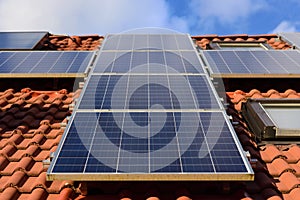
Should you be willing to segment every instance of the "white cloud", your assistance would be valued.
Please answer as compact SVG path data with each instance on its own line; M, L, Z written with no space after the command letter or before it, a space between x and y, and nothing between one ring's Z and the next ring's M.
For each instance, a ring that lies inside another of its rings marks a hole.
M8 1L0 1L0 30L46 30L55 33L77 34L92 33L103 34L122 31L139 27L165 27L175 29L184 32L188 32L188 24L185 19L174 16L170 16L168 5L164 0L147 0L143 1L137 0L124 0L120 1L116 0L63 0L65 1L57 0L46 1L36 0L10 0Z
M198 26L202 26L202 29L206 31L212 31L216 28L217 24L224 26L231 26L236 27L243 26L243 22L252 14L266 7L265 1L261 0L208 0L192 0L190 5L192 11L197 18L198 22L197 21Z
M270 32L273 33L288 32L297 32L297 27L296 27L298 23L294 23L289 21L283 21L279 24L278 24L276 28L272 31Z

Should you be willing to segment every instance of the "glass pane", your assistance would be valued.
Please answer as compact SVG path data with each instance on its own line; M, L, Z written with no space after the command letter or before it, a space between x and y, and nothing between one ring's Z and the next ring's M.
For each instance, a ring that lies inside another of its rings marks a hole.
M270 116L278 128L283 129L299 129L300 131L300 125L299 121L300 113L300 107L289 107L265 106L264 104L264 108L266 111Z

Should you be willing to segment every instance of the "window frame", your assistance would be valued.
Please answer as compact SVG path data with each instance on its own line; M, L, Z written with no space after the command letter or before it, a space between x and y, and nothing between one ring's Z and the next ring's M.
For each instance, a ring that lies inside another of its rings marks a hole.
M288 108L295 107L300 108L300 99L249 99L242 104L242 115L246 121L248 126L252 131L255 135L256 139L259 141L278 140L276 141L295 140L300 142L300 129L286 129L276 125L274 121L267 111L265 110L264 106L269 107L284 107Z
M260 47L262 51L272 49L266 42L252 41L243 41L239 42L235 41L213 41L210 43L210 47L215 50L233 50L231 49L221 48L224 47L235 47L242 48L238 50L251 50L252 47ZM247 49L248 48L250 49Z

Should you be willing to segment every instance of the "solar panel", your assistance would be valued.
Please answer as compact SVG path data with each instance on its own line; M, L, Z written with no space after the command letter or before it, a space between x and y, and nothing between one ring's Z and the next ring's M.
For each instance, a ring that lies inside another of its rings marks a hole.
M66 138L64 144L54 162L55 164L50 173L58 174L62 173L72 175L72 180L88 179L91 180L114 180L118 179L127 180L131 180L152 179L156 174L159 180L175 180L179 179L194 180L203 180L205 173L213 178L216 177L221 173L228 179L230 173L248 173L245 163L233 136L222 112L150 112L139 113L141 112L97 112L93 113L77 112L72 121Z
M103 45L102 50L126 50L130 51L133 50L173 50L171 51L178 50L195 50L188 35L186 34L115 34L113 35L108 35Z
M157 73L166 73L166 66L175 70L174 73L205 73L195 51L142 51L110 52L106 52L101 52L97 61L96 61L93 73L132 73L146 73L150 72ZM139 66L147 64L147 67L143 66L140 69Z
M277 77L300 76L300 55L299 51L292 50L278 51L273 50L265 51L223 51L213 50L211 51L204 51L202 52L208 64L208 66L212 76L232 77L236 76L243 77L259 77L257 76L266 77Z
M22 49L33 49L41 40L43 38L49 33L47 32L0 32L0 49L15 49L13 50Z
M191 76L171 75L162 75L158 76L150 75L92 75L89 80L87 86L83 92L83 96L79 104L79 109L149 109L154 105L162 105L161 109L220 109L218 101L205 76L189 75Z
M253 174L232 127L226 118L226 114L208 76L201 63L188 35L179 34L159 35L123 34L125 35L109 35L104 42L101 50L79 99L54 159L47 173L48 179L97 180L248 180L253 179Z
M73 76L84 75L85 72L93 55L93 52L74 51L70 52L48 51L8 51L10 52L0 51L0 77L39 77L64 76L68 77Z
M297 47L297 49L300 49L300 33L298 32L296 33L291 32L287 33L279 33L279 34L282 38L282 39L287 41L288 42L292 45Z

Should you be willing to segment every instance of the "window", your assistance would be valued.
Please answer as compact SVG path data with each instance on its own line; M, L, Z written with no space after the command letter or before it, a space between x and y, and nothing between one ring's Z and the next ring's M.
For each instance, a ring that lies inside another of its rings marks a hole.
M295 100L287 99L283 100L279 99L249 99L242 107L242 113L248 124L250 128L254 132L256 136L259 141L266 140L296 139L299 140L300 138L300 100Z
M267 43L255 42L212 42L210 45L212 49L225 50L266 50L270 49L269 45L265 44Z

